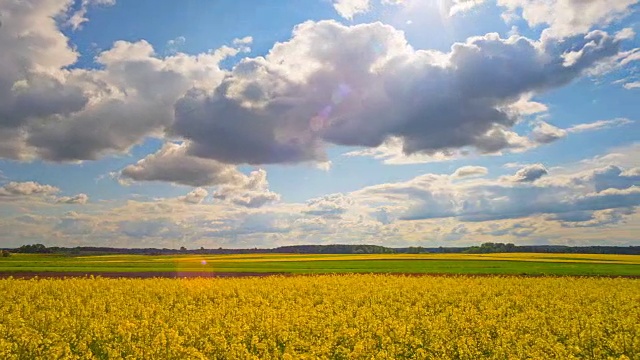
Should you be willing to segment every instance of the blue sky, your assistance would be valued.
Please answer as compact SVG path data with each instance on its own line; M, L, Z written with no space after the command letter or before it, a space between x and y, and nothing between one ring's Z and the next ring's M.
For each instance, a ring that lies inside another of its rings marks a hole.
M373 243L385 245L458 246L485 242L639 245L640 165L640 59L638 1L511 0L339 0L254 2L81 0L1 0L0 5L0 47L13 50L0 55L0 209L1 242L10 246L38 242L50 245L164 246L178 242L188 247L246 247L314 243Z

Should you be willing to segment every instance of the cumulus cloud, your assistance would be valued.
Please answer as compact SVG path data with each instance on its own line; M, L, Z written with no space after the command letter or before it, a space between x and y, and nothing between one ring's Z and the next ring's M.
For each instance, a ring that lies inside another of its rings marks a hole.
M311 199L307 202L308 208L303 211L304 214L323 217L326 218L338 218L348 210L354 203L352 199L341 193L332 194L317 198Z
M186 153L187 143L178 144L168 142L159 151L146 157L134 164L125 167L119 174L120 182L126 183L132 181L159 181L198 187L205 186L218 186L218 190L213 193L213 198L229 202L238 205L248 207L259 207L280 199L280 195L269 190L265 171L261 169L251 172L248 176L237 170L235 166L219 162L215 160L193 156ZM185 202L200 203L208 194L207 190L199 188L182 198Z
M427 163L448 161L466 156L471 153L466 149L454 150L446 150L440 151L430 154L415 153L407 155L403 150L403 142L402 138L396 137L392 137L383 142L380 146L373 148L367 148L348 152L342 155L348 157L371 157L380 160L385 164L395 165Z
M537 142L543 144L550 143L563 138L567 136L567 131L559 128L548 123L544 121L538 121L535 126L531 133L532 139Z
M634 207L640 205L640 178L633 168L624 169L616 165L568 172L552 174L540 164L533 164L521 169L513 176L496 180L480 179L461 181L452 181L456 178L444 175L426 174L406 182L385 184L368 187L350 194L357 203L375 204L379 206L397 205L395 215L402 220L416 220L442 218L455 218L461 221L471 222L531 217L540 214L551 214L562 220L568 213L587 212Z
M209 194L209 193L206 189L202 188L196 188L184 196L179 198L181 200L187 203L196 204L200 204Z
M505 40L495 33L474 37L453 45L448 52L412 49L401 30L379 23L346 26L334 21L306 22L295 27L290 40L275 44L265 56L243 58L231 71L221 70L219 62L246 50L253 38L235 39L233 46L197 55L177 53L162 58L147 41L118 41L95 58L97 68L83 69L73 67L79 55L54 20L70 12L71 2L64 0L34 0L30 2L12 2L3 7L0 48L13 49L0 55L0 157L23 160L38 158L53 161L93 160L109 154L125 152L149 136L185 140L179 151L170 145L122 171L121 178L136 181L162 181L199 186L237 183L223 179L238 171L225 165L313 162L327 162L326 143L374 149L395 140L401 155L423 159L451 158L472 150L485 154L529 148L531 142L511 129L523 115L543 111L545 105L529 101L535 94L564 85L604 62L625 61L632 55L620 57L620 43L629 37L629 32L613 36L601 31L565 39L562 43L552 45L514 35ZM263 192L261 196L251 196L235 201L247 204L274 201L276 196ZM80 11L94 4L111 4L108 0L86 0L80 3ZM369 8L368 2L340 2L353 9ZM192 179L170 170L185 169ZM167 166L159 163L162 156L169 159Z
M629 15L632 6L638 3L638 0L618 0L614 1L590 0L551 0L547 1L533 0L498 0L497 4L506 8L506 18L511 18L518 14L532 27L540 25L547 25L543 36L561 38L586 33L597 26L606 26L616 20Z
M640 177L640 167L635 167L637 168L631 168L626 170L621 173L622 176L627 177Z
M260 169L250 173L250 175L243 178L241 182L237 183L231 183L220 186L213 194L213 198L250 208L257 208L269 203L280 200L280 195L268 189L267 175L265 170Z
M469 234L469 230L465 224L458 224L445 235L444 240L447 241L457 241L461 239L466 235Z
M527 139L510 130L520 117L511 105L520 101L523 96L566 84L596 63L617 54L620 41L600 31L566 41L566 47L582 49L582 55L570 66L565 66L561 50L546 47L522 37L501 38L495 34L470 38L464 43L455 44L449 53L411 49L401 32L380 23L345 26L332 21L302 23L296 27L290 41L276 44L266 57L244 58L213 92L192 91L177 102L176 120L171 129L173 134L191 140L189 153L231 163L287 163L305 161L326 161L323 143L352 146L377 147L393 137L401 140L403 154L434 154L469 147L484 153L496 153L503 149L528 147Z
M502 224L495 222L490 223L487 227L483 227L476 230L476 233L484 234L494 236L502 236L509 235L518 238L527 238L538 230L538 227L536 223L531 221L521 221L513 223Z
M352 20L355 15L362 13L368 12L370 8L370 0L333 0L333 8L337 11L339 15L348 20Z
M173 106L176 100L190 88L201 86L215 86L225 74L218 67L219 60L238 52L234 49L223 48L211 53L192 56L179 53L165 58L157 58L151 45L143 40L135 43L119 41L110 49L100 54L96 60L106 69L93 71L75 70L68 75L92 95L86 106L63 119L49 119L52 121L31 123L29 129L28 144L36 149L40 157L56 161L85 160L96 159L105 154L125 151L149 135L161 135L162 129L173 121Z
M85 204L87 203L89 199L88 195L84 194L85 193L81 193L74 196L70 196L58 197L55 201L56 203L67 204Z
M484 167L478 166L466 166L459 168L451 175L454 177L463 178L461 177L479 176L483 176L488 174L488 169Z
M548 217L548 219L553 220L560 221L563 227L575 228L594 227L610 227L625 222L630 215L634 215L636 211L632 206L628 208L623 208L609 209L597 211L575 211L559 214L555 214Z
M68 46L67 39L58 29L54 18L63 14L68 9L69 1L47 0L35 0L31 2L4 2L2 8L2 27L0 33L0 47L12 50L0 52L0 126L0 130L3 134L6 128L14 128L22 124L25 118L47 115L51 113L60 113L65 114L83 107L87 101L78 87L66 86L60 78L62 68L72 64L77 60L78 54ZM27 32L29 37L23 37Z
M508 177L509 181L520 182L533 182L548 174L547 169L541 164L532 164L524 167L517 171L512 177Z
M238 48L224 47L214 51L197 55L176 54L166 57L158 57L150 44L143 40L136 42L116 41L113 46L96 57L98 69L67 68L76 63L79 56L55 21L69 11L72 2L64 0L32 0L6 3L2 8L2 30L0 34L0 47L13 50L0 53L0 157L24 160L38 157L53 161L71 161L96 159L106 154L125 151L148 136L162 136L162 131L173 119L173 107L177 99L193 87L215 87L225 75L218 65L220 61L239 52ZM106 0L89 0L82 3L81 8L97 3L106 4Z
M60 189L56 187L49 185L45 185L32 181L27 182L10 182L4 186L0 187L0 197L8 197L31 196L48 195L52 195L60 191Z
M160 136L166 127L172 135L192 140L187 151L190 155L218 160L222 162L256 164L327 160L323 143L375 147L394 137L401 139L403 153L432 155L472 146L483 153L494 153L506 148L523 148L525 140L508 129L517 121L518 113L509 107L527 95L565 84L593 66L617 54L621 39L598 31L566 42L566 48L541 47L538 43L522 37L500 38L494 34L470 38L467 42L455 44L448 53L411 49L401 31L379 23L347 26L330 21L304 23L296 27L290 40L276 44L265 57L244 58L228 75L217 64L227 56L236 55L252 39L246 38L235 41L238 48L224 47L210 53L191 56L179 53L159 58L149 43L119 41L95 58L101 69L64 69L79 57L56 26L53 17L67 11L69 4L61 0L39 0L37 6L15 3L5 11L9 13L0 38L0 46L15 49L0 56L0 99L1 134L13 142L2 144L0 156L21 159L35 156L54 161L94 160L105 154L126 151L147 136ZM562 55L568 49L579 52L571 66L565 66ZM33 33L33 43L25 42L19 34Z
M137 162L124 168L120 173L120 179L125 182L130 181L159 181L198 187L203 186L209 186L232 183L246 183L246 177L233 166L213 160L193 156L186 153L187 145L168 142L164 144L158 152L151 154Z
M414 244L440 246L451 240L463 245L496 240L520 243L555 243L570 238L586 243L633 244L636 239L628 236L637 232L640 198L640 173L637 153L638 148L628 147L615 150L608 154L559 168L534 182L512 182L488 178L456 178L448 174L426 174L407 181L372 186L350 193L329 195L310 200L306 203L271 203L262 208L241 207L226 200L198 203L202 198L211 196L208 190L198 189L183 197L142 201L133 199L117 206L103 202L94 204L90 212L84 214L71 212L61 217L32 213L27 216L0 218L0 243L21 245L18 239L42 239L54 244L100 245L107 241L114 246L133 247L163 246L214 247L248 247L308 243L380 243L407 246ZM258 184L262 176L254 176Z
M20 182L12 181L0 187L0 201L34 200L39 201L47 201L56 204L86 204L89 198L86 194L81 193L73 196L65 196L59 197L55 195L60 192L60 188L53 186L39 183L34 181Z
M529 150L541 145L551 143L564 138L570 134L601 130L618 127L634 123L634 121L624 118L617 118L609 120L599 120L594 122L578 124L565 129L559 128L540 119L533 122L533 127L528 137L522 136L512 131L496 130L488 136L477 139L478 144L485 150L480 152L487 155L493 154L500 155L509 152L517 153ZM403 139L398 137L392 137L377 147L350 151L342 155L349 157L372 157L380 160L384 163L396 165L403 164L414 164L447 161L471 156L479 152L468 148L442 150L430 154L420 153L406 154L403 150ZM519 114L526 115L546 111L546 105L528 101L525 97L510 106L511 109L516 109Z
M510 104L508 108L513 110L516 114L525 115L530 115L538 113L547 112L548 108L545 104L531 100L532 94L525 94L516 102Z

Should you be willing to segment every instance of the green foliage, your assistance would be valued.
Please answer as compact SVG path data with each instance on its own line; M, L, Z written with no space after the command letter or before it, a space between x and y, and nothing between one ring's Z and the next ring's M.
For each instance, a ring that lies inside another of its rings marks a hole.
M334 245L303 245L285 246L274 249L270 252L283 253L317 254L389 254L397 252L394 249L375 245L345 245L338 244Z
M36 254L47 253L51 253L51 250L46 248L46 246L42 244L35 244L31 245L24 245L19 248L15 250L15 252L20 253L29 253Z
M411 254L420 254L429 253L428 249L419 246L417 247L411 247L407 248L405 252Z
M7 250L2 250L1 255L1 256L6 258L7 257L11 256L11 253Z
M506 244L500 243L496 243L489 242L483 243L480 247L476 246L473 246L464 251L466 253L507 253L514 252L518 251L517 247L511 243Z

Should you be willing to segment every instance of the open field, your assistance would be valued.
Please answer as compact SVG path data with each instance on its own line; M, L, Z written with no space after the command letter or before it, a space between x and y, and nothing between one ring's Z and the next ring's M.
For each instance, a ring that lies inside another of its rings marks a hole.
M117 279L91 278L24 280L0 279L0 359L54 359L65 358L107 359L118 358L152 359L543 359L640 359L640 280L619 278L529 277L418 277L352 274L284 277L213 279Z
M640 276L640 255L554 254L510 253L506 254L438 254L332 255L259 254L241 255L205 255L159 256L134 255L82 256L40 255L15 254L8 258L0 258L0 276L50 274L76 275L89 274L126 274L133 276L138 273L144 277L156 275L161 276L171 275L176 276L230 274L318 274L341 273L393 273L416 274L472 274L531 275Z

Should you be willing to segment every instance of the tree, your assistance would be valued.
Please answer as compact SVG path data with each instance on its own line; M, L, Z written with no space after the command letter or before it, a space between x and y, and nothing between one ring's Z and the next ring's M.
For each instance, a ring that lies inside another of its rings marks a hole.
M7 250L2 250L2 255L0 256L4 257L8 257L12 254Z
M32 245L24 245L17 249L16 252L23 253L47 253L51 252L49 248L48 250L45 245L41 244L34 244Z

